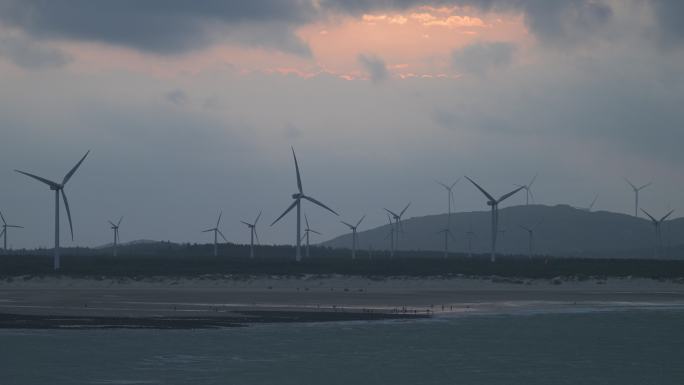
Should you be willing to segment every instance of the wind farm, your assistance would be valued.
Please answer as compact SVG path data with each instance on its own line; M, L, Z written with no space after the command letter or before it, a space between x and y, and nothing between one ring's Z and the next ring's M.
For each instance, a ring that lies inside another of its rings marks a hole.
M145 384L260 385L441 384L569 385L684 384L680 350L684 343L684 109L684 2L669 0L459 0L345 1L295 0L178 2L0 0L0 385Z

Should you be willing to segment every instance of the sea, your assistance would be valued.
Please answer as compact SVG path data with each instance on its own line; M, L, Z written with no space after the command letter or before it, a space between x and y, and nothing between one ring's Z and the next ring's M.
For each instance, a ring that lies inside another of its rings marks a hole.
M449 316L430 319L359 322L264 324L236 328L189 330L0 330L0 385L70 384L128 385L139 384L331 384L350 385L373 384L523 384L527 385L578 384L617 385L684 384L684 310L644 310Z

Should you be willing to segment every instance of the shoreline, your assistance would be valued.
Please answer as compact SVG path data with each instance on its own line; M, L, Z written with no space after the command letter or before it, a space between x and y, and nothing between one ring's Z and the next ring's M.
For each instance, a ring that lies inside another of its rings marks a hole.
M438 318L474 315L524 314L642 309L684 309L684 285L680 281L618 278L579 280L556 278L549 280L522 280L493 277L484 278L404 277L373 279L355 276L247 277L217 279L204 277L182 278L155 277L144 279L79 279L64 277L49 277L7 280L0 280L0 328L91 328L149 328L168 329L233 327L264 323L361 321Z

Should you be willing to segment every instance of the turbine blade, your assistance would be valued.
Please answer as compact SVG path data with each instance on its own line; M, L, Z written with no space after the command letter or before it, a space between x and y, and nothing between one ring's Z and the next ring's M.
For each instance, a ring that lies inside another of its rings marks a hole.
M18 228L24 228L23 226L15 225L7 225L7 227Z
M202 232L210 232L216 230L212 228L212 229L203 230Z
M589 207L589 210L591 210L596 202L598 197L599 197L599 194L596 194L594 198Z
M348 229L353 229L354 227L354 226L344 221L339 221L344 224L348 227L350 228Z
M257 229L254 229L254 233L255 237L256 240L258 245L260 245L260 243L257 231L255 230Z
M256 225L260 218L262 214L262 211L260 211L260 212L256 218L253 225L256 226Z
M362 221L363 221L366 216L365 213L357 223L355 227L358 227Z
M228 241L224 235L221 231L217 229L216 231L219 233L224 240L225 242L229 242Z
M244 221L240 221L240 222L249 227L250 227L252 226L253 225Z
M296 170L297 182L299 193L302 194L303 192L302 184L301 180L300 173L296 156L295 152L293 147L291 147L295 164Z
M534 196L532 189L528 186L527 190L530 196L532 202L534 202L535 199Z
M0 218L1 218L3 223L6 225L7 223L3 215L2 214L1 210L0 213Z
M114 229L116 226L112 221L108 220L108 222Z
M411 204L411 203L410 201L400 213L399 216L401 217L409 207Z
M222 215L222 211L221 211L218 217L217 223L216 224L216 228L218 228L218 226L219 226Z
M290 211L295 207L298 201L299 200L294 200L292 204L269 226L273 226L276 223Z
M658 221L646 211L645 210L640 208L642 212L644 212L654 223Z
M650 182L637 188L638 191L639 189L639 191L648 187L653 184L651 183L653 182Z
M315 230L309 230L309 231L319 235L323 235L321 233Z
M383 209L386 211L394 217L399 217L399 215L398 215L390 210L389 210L385 208Z
M301 197L309 201L320 206L321 207L326 209L336 215L339 216L339 214L319 201L311 197L307 196L303 196Z
M442 182L437 180L434 181L446 189L449 190L450 188L449 186Z
M7 230L3 228L2 232L0 232L0 237L4 235L6 231Z
M59 184L49 180L30 173L18 170L14 171L25 175L35 179L44 183L50 186L50 187L59 188L60 186Z
M635 190L637 190L637 187L633 184L625 177L624 176L624 180Z
M69 223L72 241L73 241L73 229L72 222L69 205L68 202L66 195L63 189L62 188L61 192L67 215Z
M62 182L62 185L65 185L79 167L88 155L90 151L89 149L84 156L81 159L65 176Z
M122 215L117 223L117 227L119 227L121 222L122 222L123 217Z
M479 190L491 201L496 201L490 194L479 185L470 178L467 176L464 177L467 179Z
M459 177L455 182L453 182L449 188L449 190L453 189L453 187L463 178Z
M498 201L495 202L499 203L503 201L516 193L523 189L525 187L520 187L500 197Z
M660 219L660 222L662 222L670 216L674 211L675 210L672 210L669 212L664 216Z
M536 173L529 183L527 185L528 188L532 186L536 180L536 179L538 175L538 173Z
M306 228L308 229L310 228L307 215L305 214L304 213Z

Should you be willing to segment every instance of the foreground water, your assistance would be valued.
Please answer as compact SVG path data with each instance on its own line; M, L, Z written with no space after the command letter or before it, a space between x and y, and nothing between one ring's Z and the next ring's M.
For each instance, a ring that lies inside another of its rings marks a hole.
M317 324L276 324L214 330L50 330L0 331L0 384L359 384L602 384L684 384L684 312L680 310L651 311L592 312L576 314L547 314L472 316L456 318L408 321L356 322Z

